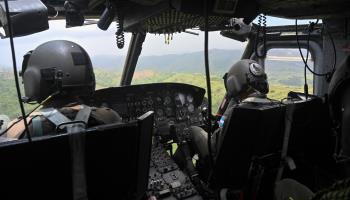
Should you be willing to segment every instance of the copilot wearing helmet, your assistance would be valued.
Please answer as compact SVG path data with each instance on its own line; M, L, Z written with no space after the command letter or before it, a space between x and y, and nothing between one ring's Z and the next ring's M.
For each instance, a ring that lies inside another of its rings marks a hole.
M234 64L224 76L224 82L226 90L226 94L220 106L216 119L218 122L218 128L214 132L211 139L212 148L214 159L217 155L216 154L219 150L223 141L224 136L222 130L225 120L234 107L248 97L253 98L249 102L255 101L256 97L265 97L269 90L269 86L267 81L267 77L262 66L253 60L245 59L246 60L241 60ZM199 166L206 173L209 160L209 155L207 143L208 133L201 128L193 125L190 129L191 137L191 151L198 154L199 158L199 162L197 162L197 167ZM179 159L178 161L180 164L186 162ZM179 155L175 158L178 159ZM262 100L257 101L261 102Z
M248 97L253 94L259 94L261 97L268 93L269 87L267 80L267 76L262 66L257 63L256 61L248 59L244 59L239 61L233 65L230 69L224 76L224 81L226 92L226 94L218 110L217 117L220 118L229 106L230 103L231 106L240 102Z
M228 96L231 98L239 99L240 100L257 91L264 94L267 94L269 89L266 75L263 68L257 62L253 60L246 59L239 61L231 67L227 74L225 78L225 85Z
M95 89L95 78L90 58L86 51L79 45L69 41L57 40L47 42L39 46L34 50L29 52L24 56L21 74L23 80L25 96L24 101L41 103L44 107L38 112L33 113L27 118L30 124L29 128L32 136L38 136L53 133L58 126L63 123L68 123L72 121L86 121L87 126L91 126L122 121L119 116L114 110L106 108L93 108L81 104L80 97L88 97L92 95ZM7 132L7 136L13 138L23 138L24 126L22 122L16 124ZM86 119L77 119L78 114L86 116ZM13 125L10 122L9 126ZM51 113L58 113L54 115Z

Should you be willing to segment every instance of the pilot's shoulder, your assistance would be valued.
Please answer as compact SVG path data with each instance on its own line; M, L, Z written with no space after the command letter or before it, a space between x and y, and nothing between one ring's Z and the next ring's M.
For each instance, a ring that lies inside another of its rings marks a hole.
M105 107L92 107L91 116L92 117L99 121L103 122L105 124L113 123L117 122L121 122L122 120L120 116L117 112L112 109Z
M5 134L2 136L9 138L18 139L23 133L25 129L24 120L20 118L15 118L17 119L14 119L7 124L7 130ZM40 112L32 112L27 118L27 122L29 126L30 129L31 127L31 125L32 119L38 116L42 116Z

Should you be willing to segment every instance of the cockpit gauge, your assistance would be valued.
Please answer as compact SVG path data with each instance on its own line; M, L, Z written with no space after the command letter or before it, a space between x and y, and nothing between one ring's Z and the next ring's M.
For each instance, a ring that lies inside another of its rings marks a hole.
M165 112L161 109L157 109L156 113L158 117L163 117L164 113Z
M205 91L202 89L191 85L172 83L163 83L159 84L149 84L140 86L136 85L128 87L107 88L96 91L94 97L86 102L89 104L99 106L103 105L111 108L119 113L125 122L135 119L150 110L154 111L155 119L157 126L161 123L167 123L171 121L176 124L180 124L193 125L199 121L199 116L202 112L197 112L197 104L204 95Z
M167 116L170 117L168 116L173 116L173 112L172 108L168 107L167 107L165 111Z
M150 97L148 101L148 104L149 106L153 105L154 102L153 101L151 97Z
M145 99L143 100L142 101L142 105L145 106L147 105L147 100Z
M156 104L159 105L163 104L162 103L162 98L158 96L159 97L156 97L155 101L156 99Z
M167 95L164 99L164 105L169 105L171 102L171 98L168 96Z
M188 96L186 97L188 102L191 103L192 103L194 98L193 97L193 96L189 94L190 95L186 95Z
M195 109L194 105L191 103L188 105L188 111L191 113L193 113Z

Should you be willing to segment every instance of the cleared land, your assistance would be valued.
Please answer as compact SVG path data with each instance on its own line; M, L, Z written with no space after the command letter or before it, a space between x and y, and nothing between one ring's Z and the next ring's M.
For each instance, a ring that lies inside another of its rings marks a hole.
M299 62L286 61L288 62L278 60L270 61L268 60L266 64L266 71L268 75L270 86L270 92L268 96L273 99L279 100L286 97L287 93L290 91L303 91L304 78L303 77L303 66L301 66ZM171 68L167 70L157 70L153 67L146 67L136 70L132 84L136 84L162 82L171 82L186 83L206 88L205 77L203 73L189 71L173 72ZM20 115L19 108L15 88L13 75L10 69L0 68L0 91L2 95L0 102L0 114L5 114L13 118ZM104 68L95 68L95 74L97 83L96 88L97 89L119 85L121 74L121 70L112 70ZM211 79L213 104L213 112L217 109L225 92L221 71L216 71L213 67ZM312 88L312 77L308 75L309 88ZM34 106L26 105L27 112L33 108Z

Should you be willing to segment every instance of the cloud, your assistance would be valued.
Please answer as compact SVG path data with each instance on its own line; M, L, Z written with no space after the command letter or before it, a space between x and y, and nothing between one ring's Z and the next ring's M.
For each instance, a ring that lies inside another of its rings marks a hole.
M50 40L70 40L76 42L86 49L91 56L98 55L109 55L124 56L127 54L127 50L131 36L131 33L126 33L125 36L126 43L124 49L118 49L116 45L115 34L116 29L114 24L106 31L99 30L96 25L90 25L82 27L69 28L65 28L65 21L61 20L54 21L50 21L50 29L36 34L17 38L14 39L15 44L17 61L20 63L22 62L22 56L27 52L34 49L39 45ZM183 33L173 35L173 39L168 46L165 42L164 35L147 34L143 47L142 56L172 54L178 54L198 51L202 51L204 47L204 36L203 32L199 32L199 36ZM209 49L237 49L244 48L245 44L223 37L217 32L213 32L209 34ZM11 66L12 60L11 62L10 44L8 39L0 40L0 66L3 65Z

